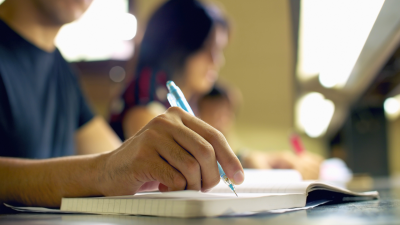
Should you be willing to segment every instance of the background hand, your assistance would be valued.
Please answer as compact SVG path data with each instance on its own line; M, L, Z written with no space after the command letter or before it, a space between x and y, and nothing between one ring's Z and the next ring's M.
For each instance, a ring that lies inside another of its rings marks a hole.
M320 166L323 160L323 158L315 154L308 152L304 152L300 155L296 155L290 151L280 152L271 152L273 153L257 151L253 151L246 154L243 158L243 166L247 168L264 169L294 169L300 172L304 180L316 180L319 176Z

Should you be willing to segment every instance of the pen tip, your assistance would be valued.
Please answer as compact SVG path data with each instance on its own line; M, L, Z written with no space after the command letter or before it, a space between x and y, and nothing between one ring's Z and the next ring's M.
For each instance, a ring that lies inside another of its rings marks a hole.
M235 190L233 190L233 191L237 197L238 197L238 196Z

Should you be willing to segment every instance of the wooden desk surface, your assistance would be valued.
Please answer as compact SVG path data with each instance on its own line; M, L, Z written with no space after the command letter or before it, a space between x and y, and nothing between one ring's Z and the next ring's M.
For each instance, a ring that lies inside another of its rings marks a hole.
M400 190L392 191L387 190L385 191L380 191L381 196L381 200L331 205L320 206L313 209L297 211L283 214L267 214L254 216L240 217L207 218L191 219L168 218L160 217L138 216L119 216L97 215L71 215L49 214L30 214L24 213L0 215L0 224L9 224L13 225L22 224L26 225L41 224L102 224L106 225L115 224L158 224L173 225L188 224L192 225L203 224L228 224L232 225L245 224L315 224L331 224L335 225L350 224L400 224Z

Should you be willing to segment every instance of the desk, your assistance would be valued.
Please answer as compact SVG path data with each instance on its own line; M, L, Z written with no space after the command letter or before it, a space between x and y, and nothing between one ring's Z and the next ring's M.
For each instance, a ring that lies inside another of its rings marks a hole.
M26 225L41 224L81 224L85 225L98 224L106 225L117 224L152 224L179 225L188 224L192 225L205 224L228 224L232 225L245 224L277 224L313 224L317 225L326 224L338 225L347 224L400 224L400 190L385 190L380 192L382 200L374 201L356 202L343 204L319 206L313 209L292 212L281 214L273 214L242 217L209 218L187 219L140 216L119 216L97 215L70 215L48 214L32 214L22 213L16 214L0 215L0 224L4 224L17 225L22 224Z

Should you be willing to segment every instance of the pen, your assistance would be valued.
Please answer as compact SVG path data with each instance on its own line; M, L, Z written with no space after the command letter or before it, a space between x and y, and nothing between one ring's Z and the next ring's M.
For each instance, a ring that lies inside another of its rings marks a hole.
M171 106L179 107L186 111L194 116L195 116L193 112L179 87L175 85L176 84L172 81L167 81L167 87L170 93L167 94L167 98ZM224 183L229 186L230 189L234 192L236 196L238 196L235 190L235 188L233 184L226 175L218 161L217 163L218 167L220 176Z
M295 133L293 133L290 137L290 142L294 151L296 154L297 155L301 155L304 151L305 153L305 150L302 143L301 139L299 135Z

